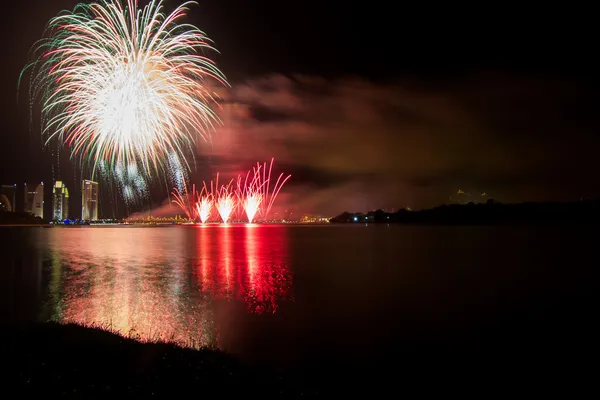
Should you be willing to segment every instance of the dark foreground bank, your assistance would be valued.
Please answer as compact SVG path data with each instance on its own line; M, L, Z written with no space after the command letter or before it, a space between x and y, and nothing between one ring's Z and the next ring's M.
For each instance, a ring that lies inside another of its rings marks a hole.
M348 357L342 362L333 354L315 355L313 363L279 370L271 366L251 365L222 352L210 350L197 351L166 344L143 344L105 331L71 325L46 324L2 330L2 387L4 391L25 395L64 396L79 398L115 396L149 396L163 398L181 395L232 397L245 396L261 396L255 398L329 398L358 395L379 397L389 394L432 393L481 395L518 393L541 394L573 393L593 391L596 379L597 335L594 307L579 304L578 309L571 309L567 304L509 315L469 330L463 328L439 333L407 326L407 335L397 338L404 344L403 351L392 354L382 347L380 354L366 357L359 348L348 348L348 355L356 354L356 358Z
M282 395L294 397L299 386L285 380L274 371L250 367L222 352L215 350L192 350L164 343L142 343L99 329L87 328L75 325L62 325L49 323L4 331L2 350L4 371L9 371L6 383L22 393L54 394L86 397L90 395L138 395L167 397L178 393L215 394L226 394L263 393L269 397Z

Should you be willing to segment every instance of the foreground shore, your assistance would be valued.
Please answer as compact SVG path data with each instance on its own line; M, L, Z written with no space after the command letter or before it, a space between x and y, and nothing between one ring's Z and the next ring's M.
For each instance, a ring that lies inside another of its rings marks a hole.
M2 343L3 361L9 373L5 383L23 393L49 394L87 397L91 395L134 395L167 397L175 394L196 391L198 395L207 393L233 395L252 393L262 393L270 397L295 397L300 387L282 379L276 372L260 368L251 368L225 353L215 350L191 350L165 343L141 343L103 330L72 325L62 325L49 323L4 331Z
M406 342L406 351L402 354L388 354L382 348L380 357L371 360L359 359L360 349L348 349L349 353L357 353L357 362L337 362L328 355L317 358L311 364L284 369L246 363L218 350L191 350L164 343L141 343L98 329L49 323L19 328L3 328L1 350L5 373L0 380L5 390L13 390L23 395L65 396L72 398L104 397L108 395L171 398L176 395L215 396L238 399L240 395L264 398L326 398L356 394L381 396L394 391L405 393L477 393L483 390L487 393L504 393L519 389L534 393L555 392L559 383L564 390L586 390L587 384L594 383L592 370L586 366L585 360L590 355L590 332L575 332L561 342L555 332L548 331L546 336L535 334L524 324L522 334L517 336L494 329L494 336L471 337L467 343L423 337L419 341Z

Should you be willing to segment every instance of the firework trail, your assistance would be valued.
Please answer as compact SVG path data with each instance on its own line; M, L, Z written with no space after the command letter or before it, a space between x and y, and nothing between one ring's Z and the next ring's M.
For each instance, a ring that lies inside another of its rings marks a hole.
M124 198L127 204L133 204L138 203L149 196L147 182L140 174L136 164L130 164L125 166L121 163L117 163L115 167L114 175Z
M188 170L182 164L180 159L175 152L171 152L169 155L167 160L169 180L179 191L184 191L186 183L189 177L187 172ZM130 164L131 166L136 164Z
M213 188L213 183L211 180L211 191L215 200L215 205L224 224L228 222L232 214L235 210L237 205L234 197L234 193L231 189L231 184L233 183L233 179L226 185L218 186L218 175L217 173L216 182Z
M183 210L189 220L195 221L197 217L197 209L196 205L197 201L197 193L194 185L193 184L191 194L187 189L187 185L184 185L184 191L179 191L176 187L171 194L174 197L173 202L176 204Z
M283 172L279 175L272 188L270 187L273 181L271 176L274 158L272 158L268 169L266 161L262 166L258 163L254 171L256 175L259 175L260 190L264 205L261 210L262 212L262 217L265 221L267 219L274 202L282 187L291 177L291 175L284 176ZM262 169L262 175L260 174Z
M126 167L121 163L117 163L113 169L105 162L101 162L99 165L100 176L112 191L113 184L117 186L117 194L125 200L127 206L134 204L142 204L144 200L149 198L149 192L148 185L144 177L140 175L135 164L131 164Z
M253 222L254 218L259 210L260 205L262 201L262 196L257 193L252 193L245 198L243 203L243 207L247 216L249 224Z
M259 162L253 169L247 173L243 185L241 177L238 177L238 188L237 192L240 203L245 212L249 222L252 223L257 214L261 216L263 220L267 220L271 209L276 198L283 185L290 179L291 175L285 176L281 172L273 186L272 173L274 158L272 158L268 168L266 161L262 166Z
M72 157L95 169L104 162L114 170L119 165L126 169L131 165L137 165L138 173L148 179L162 174L170 168L190 168L185 159L186 152L192 152L197 138L208 140L215 123L220 121L210 106L216 101L208 83L215 80L227 86L226 80L213 61L198 52L214 49L209 38L194 26L178 23L194 2L185 2L169 14L164 13L162 0L153 0L141 9L137 0L106 0L99 3L79 4L70 12L65 12L50 20L44 38L33 47L38 59L23 69L32 71L30 90L31 99L40 98L42 102L42 131L47 143L56 139L70 147Z
M196 212L202 223L206 223L209 219L211 215L213 204L213 196L212 192L208 192L206 184L205 183L201 192L197 197L198 197L196 204Z
M259 171L255 167L252 176L250 170L246 175L243 184L241 176L238 177L237 189L236 193L241 207L245 213L249 223L252 223L260 208L263 198L261 188L262 190Z

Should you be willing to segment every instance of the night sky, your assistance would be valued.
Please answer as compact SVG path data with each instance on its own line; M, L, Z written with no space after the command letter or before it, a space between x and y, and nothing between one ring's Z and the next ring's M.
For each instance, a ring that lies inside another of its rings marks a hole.
M292 179L281 193L281 206L303 213L337 214L343 211L364 211L377 208L426 208L446 202L457 189L487 193L499 202L595 199L600 195L598 148L596 33L592 10L564 4L556 9L491 3L478 8L439 8L434 2L418 10L411 2L274 1L210 0L193 7L187 20L206 32L221 53L214 57L233 87L222 96L232 102L245 105L243 110L217 133L214 147L198 146L198 168L192 179L207 175L205 168L238 173L275 156L278 171L292 173ZM77 1L20 0L3 10L2 37L2 138L0 180L2 184L43 181L51 184L53 160L49 152L43 152L39 135L39 115L35 115L31 130L26 86L22 88L17 102L17 79L33 43L41 37L46 21L63 9L73 7ZM65 157L54 173L72 187L81 179ZM157 189L151 207L160 206L168 194L165 187ZM115 211L103 198L102 213L107 216ZM76 191L70 207L79 209L80 193ZM180 1L166 1L169 10Z

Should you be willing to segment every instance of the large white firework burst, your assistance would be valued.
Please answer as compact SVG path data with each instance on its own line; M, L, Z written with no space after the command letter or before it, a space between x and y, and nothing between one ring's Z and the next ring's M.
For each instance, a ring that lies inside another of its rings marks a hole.
M166 176L173 165L189 167L185 158L186 153L194 153L196 139L207 140L218 118L211 107L216 99L210 87L213 80L227 85L225 78L211 59L201 53L214 49L206 35L192 25L178 23L193 2L185 2L169 14L163 13L163 1L151 1L141 10L137 0L106 0L98 3L77 5L72 11L58 15L49 22L47 33L35 48L38 58L30 65L34 70L31 88L32 98L42 97L42 128L46 140L58 139L71 149L72 154L94 170L103 162L113 167L127 168L132 165L148 178L158 175Z

